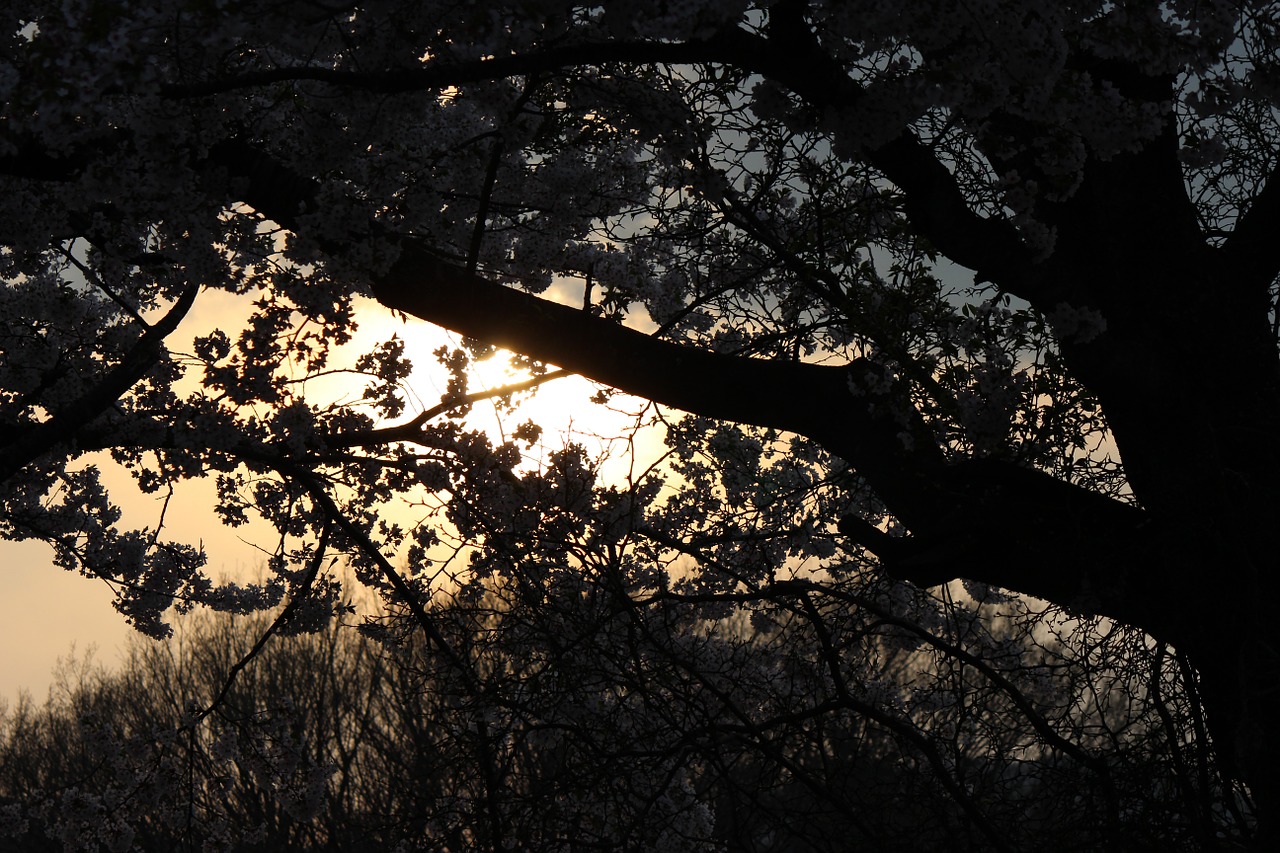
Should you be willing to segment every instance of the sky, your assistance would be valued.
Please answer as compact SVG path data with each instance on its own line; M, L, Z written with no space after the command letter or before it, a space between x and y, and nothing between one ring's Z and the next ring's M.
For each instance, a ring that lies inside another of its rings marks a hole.
M59 659L93 650L96 661L109 668L117 665L127 642L138 637L111 605L112 593L106 583L58 568L51 563L52 549L43 543L0 541L0 571L4 572L6 619L0 620L0 703L12 703L23 689L39 702L47 697ZM544 450L556 450L570 437L594 451L603 447L599 437L623 434L633 419L626 413L645 405L635 398L615 398L613 413L588 401L598 387L576 375L548 382L514 414L498 416L490 403L477 404L467 424L494 433L531 419L542 426ZM179 541L204 544L210 577L252 578L260 571L265 555L254 543L253 527L232 530L221 526L213 515L214 483L210 480L188 483L165 515L167 537ZM441 345L459 346L459 338L414 318L404 321L369 300L358 304L356 316L361 328L346 350L351 357L396 334L403 339L416 370L406 383L408 408L402 420L439 402L447 377L431 353ZM172 338L174 350L187 349L191 337L220 327L231 334L241 326L248 299L216 291L202 294L189 318ZM127 523L154 526L160 514L160 498L137 493L130 478L102 454L98 462ZM511 372L503 352L476 366L470 390L500 387L525 377ZM644 462L656 458L663 450L661 434L652 431L639 437L636 456ZM329 388L307 386L310 393L357 397L364 383L333 379ZM604 477L624 479L630 460L620 459L606 467ZM568 302L581 295L565 293L556 295ZM256 541L269 544L263 526Z

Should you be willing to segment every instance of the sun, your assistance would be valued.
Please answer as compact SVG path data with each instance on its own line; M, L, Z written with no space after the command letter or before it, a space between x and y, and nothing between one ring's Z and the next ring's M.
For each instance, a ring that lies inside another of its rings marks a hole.
M589 455L602 461L601 478L618 486L649 467L666 452L663 431L651 425L654 404L630 395L612 394L607 405L595 400L604 387L575 374L568 374L548 365L549 379L507 397L496 396L476 401L464 422L467 427L485 432L495 444L505 441L517 426L530 420L542 428L541 451L558 450L570 442L586 446ZM449 376L435 355L442 347L452 351L462 345L461 337L423 321L396 315L376 302L362 301L358 307L359 330L345 349L364 353L395 335L404 342L405 354L415 368L402 386L407 411L396 421L407 420L438 405L445 393ZM496 349L488 356L472 361L467 370L468 392L478 397L527 384L535 377L509 351ZM526 466L537 466L541 456L535 448L526 461Z

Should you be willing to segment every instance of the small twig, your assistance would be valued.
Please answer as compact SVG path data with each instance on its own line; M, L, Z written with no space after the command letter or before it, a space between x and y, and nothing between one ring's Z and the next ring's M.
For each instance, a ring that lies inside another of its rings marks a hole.
M397 441L413 441L421 437L421 428L430 420L448 412L485 400L525 391L550 381L572 375L572 370L558 369L530 379L504 386L471 393L447 402L442 402L420 413L405 423L386 428L337 434L327 438L326 443L329 448L347 447L389 443Z

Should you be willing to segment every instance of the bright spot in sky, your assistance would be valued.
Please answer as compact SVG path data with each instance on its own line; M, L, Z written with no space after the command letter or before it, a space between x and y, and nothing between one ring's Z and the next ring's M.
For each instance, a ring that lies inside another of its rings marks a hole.
M88 579L52 566L49 546L36 542L0 542L0 563L5 569L7 618L0 621L0 702L13 700L20 688L29 689L38 701L45 697L57 659L67 657L74 642L79 657L90 647L98 647L97 660L113 667L131 630L111 606L112 594L104 582ZM633 397L615 396L608 408L590 402L600 387L578 376L567 376L544 383L534 395L521 394L515 411L502 411L492 400L476 403L466 421L468 427L485 431L496 442L529 419L543 427L541 446L533 448L525 465L533 465L570 442L582 444L591 458L610 456L600 472L606 481L621 483L640 474L665 451L660 429L635 430L637 416L648 403ZM253 579L275 544L272 532L261 522L234 529L223 527L214 516L215 486L211 479L185 483L163 512L166 538L203 546L209 556L207 570L213 578ZM333 364L347 364L393 335L401 337L415 369L405 385L407 409L402 421L439 403L449 377L433 354L439 347L458 348L460 338L419 320L404 321L372 301L363 301L355 313L360 328ZM243 324L251 300L219 291L204 292L170 348L190 351L190 339L220 327L232 337ZM124 514L123 523L154 528L161 518L163 499L138 493L130 476L101 454L95 459ZM509 354L501 351L475 365L468 383L473 393L528 380L529 375L512 367ZM340 375L307 382L306 395L314 403L359 399L364 378ZM387 512L404 512L409 525L423 520L407 506Z

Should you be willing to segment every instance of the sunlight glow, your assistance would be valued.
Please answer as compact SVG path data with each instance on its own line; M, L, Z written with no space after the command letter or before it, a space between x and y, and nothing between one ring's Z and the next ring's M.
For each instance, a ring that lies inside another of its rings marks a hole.
M568 375L515 395L510 409L497 398L476 403L464 422L468 428L484 431L497 444L528 420L542 426L541 441L527 452L521 470L535 470L551 453L573 443L582 445L590 458L601 461L601 480L622 487L641 476L666 450L661 428L636 426L651 404L638 398L616 394L606 406L591 401L601 387L581 377ZM49 548L41 543L0 543L0 558L14 566L17 595L29 601L58 601L53 609L67 626L33 656L28 648L18 660L0 660L0 701L26 687L42 698L55 664L73 643L80 649L98 645L100 660L110 668L131 631L108 603L111 597L107 584L77 577L50 564ZM203 547L208 556L207 572L213 579L255 580L277 540L274 531L256 516L239 529L222 526L212 515L217 490L212 477L185 482L172 494L140 494L130 474L104 453L87 456L84 464L96 464L123 513L122 524L155 529L163 521L163 537ZM382 426L406 420L439 404L450 378L433 353L443 346L451 350L463 345L459 337L415 318L402 319L369 299L356 304L357 331L350 342L333 354L328 375L305 381L304 394L312 405L358 401L368 378L346 371L361 354L398 335L415 370L401 387L407 409L401 417ZM211 289L201 294L196 307L171 339L172 350L191 352L193 338L221 328L234 338L252 308L250 298ZM531 374L513 365L510 353L500 350L470 366L468 391L481 392L529 380ZM385 508L389 517L407 525L441 523L427 516L428 506L403 503ZM23 648L19 635L31 629L24 621L14 620L5 648ZM196 367L178 388L181 395L199 389L200 370ZM49 615L32 608L46 634L50 631ZM399 565L404 555L388 555Z

